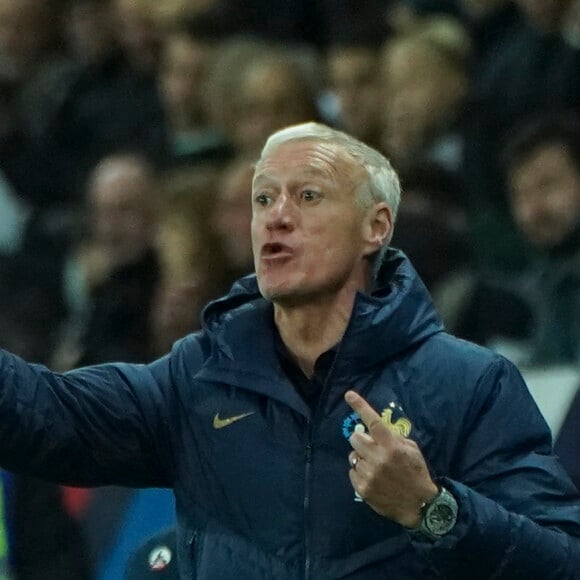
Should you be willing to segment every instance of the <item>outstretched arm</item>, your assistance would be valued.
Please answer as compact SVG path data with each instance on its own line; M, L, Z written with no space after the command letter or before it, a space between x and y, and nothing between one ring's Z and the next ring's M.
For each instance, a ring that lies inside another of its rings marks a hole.
M171 486L173 469L168 427L170 408L171 374L169 356L150 365L110 364L84 368L61 374L54 373L42 366L30 364L7 352L0 350L0 465L9 470L59 482L77 485L93 485L114 484L136 486Z

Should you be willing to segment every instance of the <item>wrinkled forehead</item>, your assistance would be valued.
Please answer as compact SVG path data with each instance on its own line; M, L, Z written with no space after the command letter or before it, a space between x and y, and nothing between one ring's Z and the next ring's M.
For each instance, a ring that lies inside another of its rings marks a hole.
M515 161L508 170L508 176L513 183L521 182L525 182L543 177L553 176L555 180L563 175L575 175L580 181L580 169L566 145L557 140L540 143L520 159ZM577 194L580 196L580 189Z
M365 173L362 164L351 155L344 147L337 143L308 138L292 140L269 147L255 166L253 181L253 186L259 185L262 180L292 173L300 174L306 177L322 177L336 182L345 180L353 183L357 183L364 179Z

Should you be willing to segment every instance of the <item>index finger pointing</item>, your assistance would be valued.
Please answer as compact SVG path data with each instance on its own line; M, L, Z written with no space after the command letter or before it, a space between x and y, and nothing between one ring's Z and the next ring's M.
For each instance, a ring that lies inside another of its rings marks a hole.
M345 395L345 400L349 405L359 416L368 430L370 435L374 437L379 433L385 433L390 434L389 430L383 423L380 416L369 404L366 400L354 391L348 391Z

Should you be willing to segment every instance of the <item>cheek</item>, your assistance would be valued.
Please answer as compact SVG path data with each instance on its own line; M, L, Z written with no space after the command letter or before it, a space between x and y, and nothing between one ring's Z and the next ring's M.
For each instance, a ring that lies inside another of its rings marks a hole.
M349 232L347 233L346 228L337 228L344 233L344 237L328 236L322 238L326 241L314 248L309 254L309 268L314 276L324 269L340 269L349 260L354 247L354 243L346 243L346 240L353 240Z
M259 245L260 234L259 233L259 227L257 222L257 218L253 217L250 223L250 233L253 247Z
M557 191L548 193L544 198L541 206L542 214L554 220L558 220L566 223L575 220L578 213L579 204L573 192L561 189Z
M530 204L517 199L513 199L511 205L511 211L514 218L518 223L523 223L530 214Z
M570 189L561 197L563 198L558 205L562 214L565 214L569 219L576 218L580 212L580 195L576 192L580 190ZM580 184L577 185L580 187Z
M259 257L260 252L260 248L262 244L260 233L253 228L251 228L250 233L250 250L252 254L255 267L258 267L260 262Z

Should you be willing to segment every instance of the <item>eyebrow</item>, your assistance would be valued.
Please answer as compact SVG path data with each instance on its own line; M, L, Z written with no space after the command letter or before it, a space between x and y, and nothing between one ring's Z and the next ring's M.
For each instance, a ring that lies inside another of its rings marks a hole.
M271 182L275 180L267 174L263 173L261 173L256 175L252 181L252 189L253 189L255 185L259 185L264 182Z

